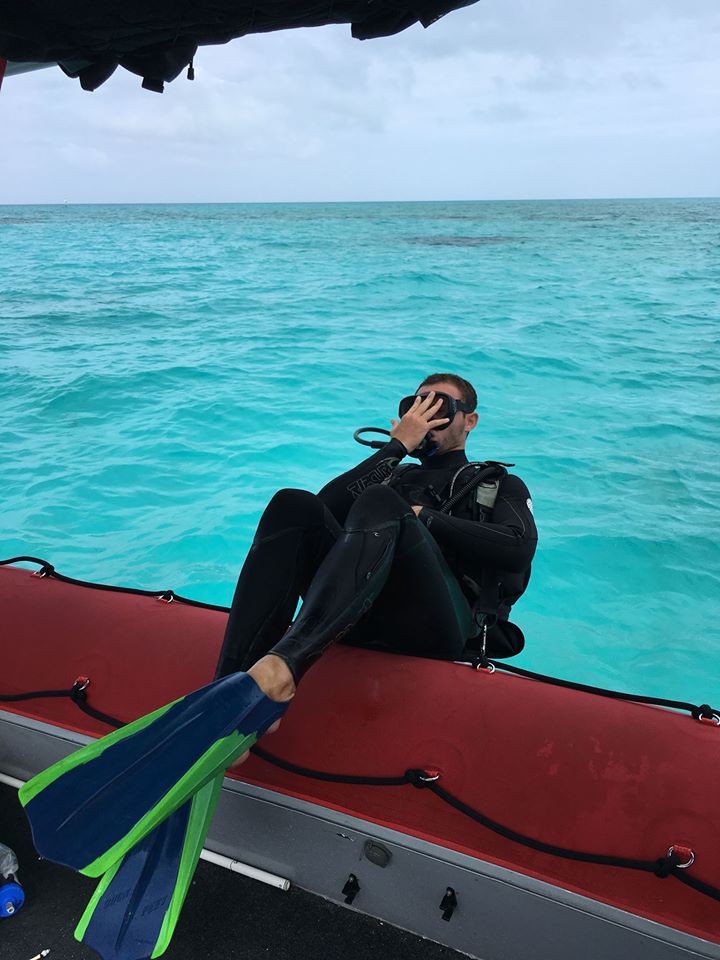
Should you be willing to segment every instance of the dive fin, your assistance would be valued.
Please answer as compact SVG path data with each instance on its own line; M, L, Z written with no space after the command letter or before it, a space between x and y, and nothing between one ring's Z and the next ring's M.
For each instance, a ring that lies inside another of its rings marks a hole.
M103 876L75 931L75 938L93 949L105 960L146 960L160 956L169 945L203 847L222 787L223 775L219 774L146 836Z
M218 680L82 748L31 779L18 792L29 820L37 852L43 857L91 876L102 876L152 830L237 759L285 712L290 701L280 703L267 697L249 674L237 673Z

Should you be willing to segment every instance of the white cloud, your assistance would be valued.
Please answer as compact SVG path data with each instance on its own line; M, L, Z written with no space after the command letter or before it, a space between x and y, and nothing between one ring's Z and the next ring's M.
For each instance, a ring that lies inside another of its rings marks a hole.
M120 71L91 96L56 70L8 78L0 96L4 116L4 139L13 148L3 151L0 202L328 199L662 195L714 195L720 193L716 159L720 151L718 112L720 9L714 0L613 0L591 5L569 0L486 0L451 14L426 30L417 26L395 37L358 43L344 26L247 37L223 46L200 48L193 84L178 77L161 96L141 90L139 78Z
M101 169L107 167L110 163L108 156L104 151L85 144L81 145L74 142L66 142L57 146L55 152L59 158L71 167L81 171L92 169Z

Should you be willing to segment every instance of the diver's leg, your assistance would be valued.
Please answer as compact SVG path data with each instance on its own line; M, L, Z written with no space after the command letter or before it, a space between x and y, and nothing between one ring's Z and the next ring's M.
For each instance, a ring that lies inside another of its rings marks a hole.
M409 645L419 630L425 640L415 644L414 652L434 651L426 655L439 655L440 647L447 656L447 636L453 641L451 655L463 648L469 622L469 610L456 583L456 593L452 593L448 578L452 575L428 532L405 501L392 489L378 484L369 488L355 501L347 517L344 531L324 559L311 583L298 616L288 631L269 652L285 661L296 681L330 644L347 636L372 607L398 564L398 587L408 594L391 596L381 606L387 610L395 606L393 625L406 607L416 611L403 622L403 637Z
M392 567L386 583L369 613L350 632L345 641L350 644L412 655L456 661L464 655L467 639L472 630L472 610L458 582L435 540L421 521L406 524L398 543Z
M267 652L282 635L292 621L299 597L304 596L314 575L327 552L342 533L342 529L325 505L313 494L303 490L285 489L275 494L261 517L254 540L239 577L215 674L216 678L247 669Z

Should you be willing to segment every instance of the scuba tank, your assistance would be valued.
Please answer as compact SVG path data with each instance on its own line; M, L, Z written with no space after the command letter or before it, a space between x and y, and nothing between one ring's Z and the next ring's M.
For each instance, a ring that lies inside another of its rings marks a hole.
M23 905L25 900L23 889L15 877L18 869L18 863L15 853L8 847L0 842L0 918L13 916Z

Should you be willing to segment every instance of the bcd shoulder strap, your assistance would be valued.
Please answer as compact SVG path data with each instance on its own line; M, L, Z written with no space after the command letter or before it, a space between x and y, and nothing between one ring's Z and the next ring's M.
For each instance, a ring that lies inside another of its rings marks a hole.
M462 470L457 474L451 486L450 495L439 511L448 515L455 506L474 490L475 494L475 502L486 511L491 511L495 505L501 481L508 472L507 468L515 465L498 461L483 461L481 462L471 462L463 466ZM475 472L471 479L454 493L455 482L464 471L470 467L475 468Z

